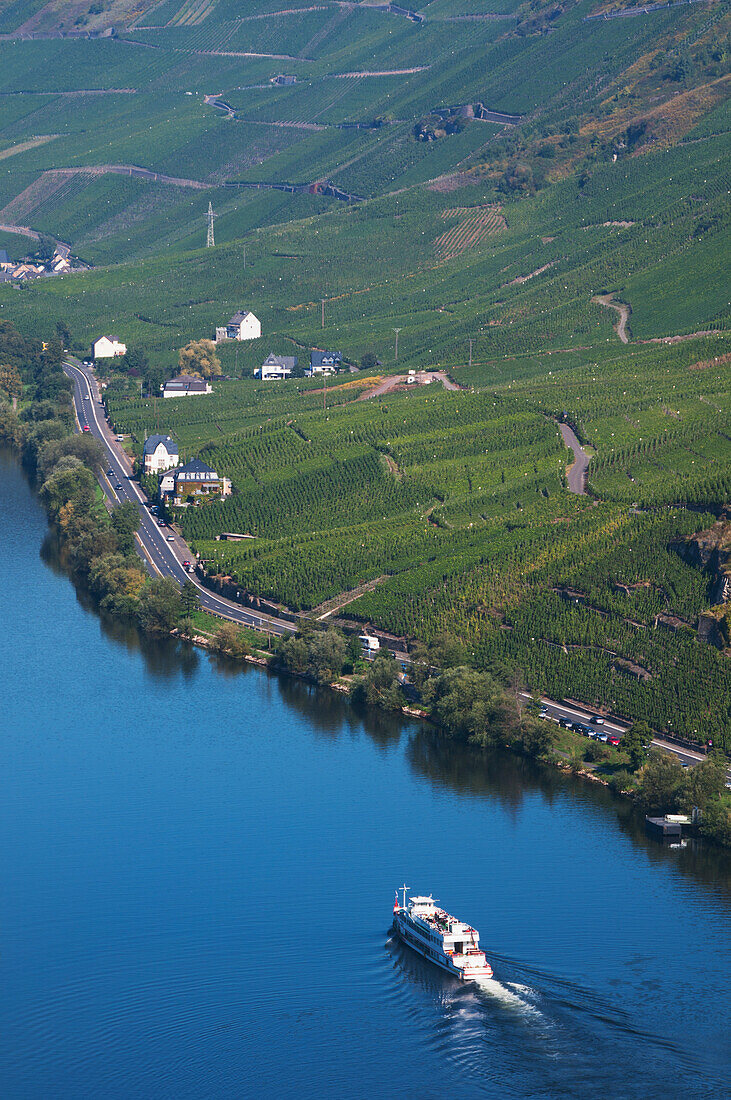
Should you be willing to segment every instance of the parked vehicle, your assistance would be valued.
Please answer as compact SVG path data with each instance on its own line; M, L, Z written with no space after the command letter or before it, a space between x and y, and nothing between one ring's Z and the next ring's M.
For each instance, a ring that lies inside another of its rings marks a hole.
M176 539L175 538L174 534L169 534L167 537L167 541L170 542L172 542Z
M615 734L609 734L607 740L609 744L615 746L615 747L620 745L620 738Z

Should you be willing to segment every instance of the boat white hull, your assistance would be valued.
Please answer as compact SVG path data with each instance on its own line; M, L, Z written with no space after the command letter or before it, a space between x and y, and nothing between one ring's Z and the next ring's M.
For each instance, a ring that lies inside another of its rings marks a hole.
M455 964L449 956L441 955L426 945L422 945L417 936L410 929L407 923L402 919L400 914L394 915L393 930L404 944L427 961L439 967L448 973L462 981L474 981L491 978L493 974L492 969L487 962L484 966L474 967L461 967Z

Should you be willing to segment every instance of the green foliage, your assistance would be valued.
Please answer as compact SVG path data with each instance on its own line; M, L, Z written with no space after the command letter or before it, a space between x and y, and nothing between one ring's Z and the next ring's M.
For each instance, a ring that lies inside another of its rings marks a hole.
M181 614L180 588L172 578L151 578L147 580L139 595L138 620L142 629L148 634L169 634L176 626Z
M218 652L226 656L240 659L248 654L249 648L243 633L234 623L221 623L213 639L213 648ZM183 606L185 610L185 592L183 592Z
M521 718L514 743L525 755L536 758L545 758L549 756L557 738L557 731L554 723L538 719L526 713Z
M360 679L353 690L352 697L355 703L377 706L390 710L399 710L404 706L406 699L399 683L400 667L394 657L382 647L368 666L364 676Z
M490 675L465 666L458 666L442 673L430 686L427 696L431 701L431 710L437 722L452 736L470 740L482 746L504 742L507 733L513 729L516 723L515 704ZM528 746L543 752L543 733L531 726L531 720L526 719L520 734L527 751Z
M646 762L653 737L652 731L646 722L635 722L622 737L621 746L622 752L628 757L631 769L636 772Z
M116 506L111 513L110 520L112 528L116 536L119 549L123 554L129 555L134 552L135 544L135 536L140 524L140 514L136 505L131 500Z
M181 606L182 614L190 619L196 612L200 610L200 600L197 588L190 579L186 579L181 590Z
M312 631L291 636L280 641L277 646L277 657L280 664L286 671L313 679L321 683L330 683L339 677L347 661L349 652L345 639L341 633L332 628L323 633Z
M676 756L654 750L639 775L638 795L644 807L651 812L662 813L671 812L677 808L684 777L682 768Z

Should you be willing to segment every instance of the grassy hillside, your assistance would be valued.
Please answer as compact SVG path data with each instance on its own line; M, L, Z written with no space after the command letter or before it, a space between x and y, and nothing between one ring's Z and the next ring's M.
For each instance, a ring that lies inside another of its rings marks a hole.
M711 605L712 575L685 563L672 546L678 537L709 526L731 490L727 338L719 337L624 349L594 349L592 361L579 352L505 358L454 370L462 390L446 393L438 383L363 401L352 381L333 383L325 412L319 383L218 382L213 396L178 403L109 398L113 420L140 443L152 423L177 435L186 453L196 453L233 479L235 492L226 502L181 511L182 528L213 574L231 575L236 585L320 617L334 596L346 601L343 613L406 638L435 642L445 630L458 636L479 666L526 668L532 688L586 700L696 737L701 731L730 744L731 669L728 657L696 640L697 617ZM565 469L570 460L557 425L567 416L591 452L588 497L566 492ZM255 534L255 541L228 543L214 541L221 530ZM357 595L365 582L376 582L371 592Z
M495 0L488 19L477 0L438 0L420 5L421 23L364 6L325 2L308 11L285 11L273 0L171 1L128 9L121 0L104 17L116 34L102 38L21 38L17 30L39 10L31 3L5 6L0 44L0 226L13 256L29 246L11 227L24 226L66 241L96 269L18 287L0 286L0 310L27 331L65 321L78 347L111 330L169 374L185 342L208 335L238 307L252 308L264 326L262 340L220 349L225 374L212 396L179 403L142 400L120 381L108 393L113 418L139 445L156 424L233 479L231 499L182 513L183 530L209 565L254 592L320 616L327 600L346 600L341 612L409 639L459 635L468 660L504 671L520 665L536 688L610 706L663 727L731 743L731 674L728 655L696 640L698 618L710 605L714 578L679 557L676 539L710 525L729 500L728 369L728 4L710 0L631 17L594 19L601 5ZM321 346L340 349L352 364L375 352L378 377L411 367L446 367L461 389L446 393L438 383L363 401L364 376L341 376L324 398L318 381L261 385L250 377L268 351L301 355ZM560 422L570 423L592 455L587 497L568 493ZM203 249L208 202L215 210L216 249ZM256 535L247 545L216 542L222 529Z

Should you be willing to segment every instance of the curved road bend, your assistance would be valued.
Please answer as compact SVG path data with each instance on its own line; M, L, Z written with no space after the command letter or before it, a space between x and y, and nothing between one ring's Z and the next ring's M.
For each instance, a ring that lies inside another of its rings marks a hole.
M574 461L567 471L567 480L569 491L583 496L586 492L586 475L590 460L574 432L568 424L560 423L559 427L565 444L574 453Z
M112 477L100 476L100 483L107 498L114 503L130 501L136 505L140 513L140 524L138 535L141 556L152 575L169 576L181 584L190 579L197 587L202 608L232 621L279 635L292 633L297 629L295 625L287 621L252 611L213 593L201 585L195 574L189 574L182 566L182 560L194 560L194 555L183 539L175 533L171 542L167 537L173 533L169 527L161 529L145 505L148 499L130 476L130 461L117 445L102 413L99 390L92 372L68 360L63 368L74 384L74 401L79 425L88 425L92 433L103 445L108 468L113 471Z

